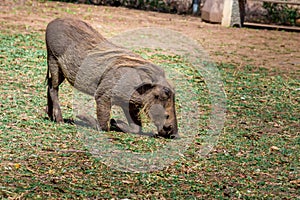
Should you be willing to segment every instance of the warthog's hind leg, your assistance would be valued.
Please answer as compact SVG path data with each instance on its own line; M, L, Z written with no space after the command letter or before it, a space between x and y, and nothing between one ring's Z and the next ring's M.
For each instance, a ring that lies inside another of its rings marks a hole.
M48 86L47 91L47 103L48 105L46 110L48 115L51 120L58 122L63 122L63 119L59 103L58 94L59 89L59 85L64 81L64 77L63 74L60 69L59 66L58 62L55 57L51 55L52 54L48 52L48 68L49 72L47 72L51 74L50 78L48 73L47 77Z

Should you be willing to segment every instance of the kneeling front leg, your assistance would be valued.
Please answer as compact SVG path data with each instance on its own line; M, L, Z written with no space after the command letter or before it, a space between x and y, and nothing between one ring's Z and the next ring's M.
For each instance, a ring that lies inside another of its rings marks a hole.
M110 131L110 126L109 122L110 118L111 102L109 100L105 100L101 98L96 98L96 112L98 123L98 130L105 131Z

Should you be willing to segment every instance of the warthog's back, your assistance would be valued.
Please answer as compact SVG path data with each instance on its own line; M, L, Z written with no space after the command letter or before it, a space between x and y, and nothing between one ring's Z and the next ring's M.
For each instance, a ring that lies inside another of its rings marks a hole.
M59 57L66 53L67 49L73 48L79 44L82 49L79 50L87 50L91 49L102 41L106 41L106 39L102 36L94 29L89 25L83 21L66 18L67 19L62 19L58 18L49 23L47 27L46 34L46 42L48 46L52 52L56 57Z
M53 56L57 60L60 67L63 73L65 78L73 85L75 84L76 76L79 69L83 61L86 57L89 51L93 49L99 44L107 40L103 37L95 30L89 25L82 21L71 19L59 19L59 18L48 24L46 32L46 42L47 46L48 56Z

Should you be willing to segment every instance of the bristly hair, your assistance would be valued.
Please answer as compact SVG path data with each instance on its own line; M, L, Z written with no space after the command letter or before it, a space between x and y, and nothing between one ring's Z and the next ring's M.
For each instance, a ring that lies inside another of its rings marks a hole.
M144 122L149 122L151 121L149 115L149 111L151 107L152 104L151 103L152 99L147 99L143 104L142 108L139 110L139 114L138 115L141 121Z

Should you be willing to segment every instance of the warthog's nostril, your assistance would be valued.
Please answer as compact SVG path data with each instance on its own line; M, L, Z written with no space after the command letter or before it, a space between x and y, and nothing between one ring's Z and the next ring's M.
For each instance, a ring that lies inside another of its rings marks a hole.
M180 139L179 135L177 134L173 134L175 135L170 135L170 139Z
M167 132L168 132L172 131L173 127L174 126L171 125L167 126L163 126L163 130Z

